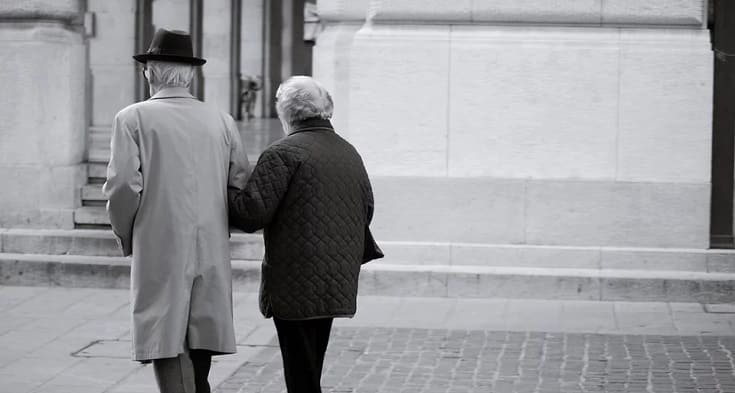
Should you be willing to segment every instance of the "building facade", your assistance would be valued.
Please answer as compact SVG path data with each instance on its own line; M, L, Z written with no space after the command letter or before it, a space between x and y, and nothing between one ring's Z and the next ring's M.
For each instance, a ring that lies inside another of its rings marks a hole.
M146 51L155 29L163 28L192 31L195 52L209 61L197 77L195 93L201 98L236 116L240 113L240 96L243 83L252 78L262 86L254 111L259 117L272 116L272 96L284 75L310 73L310 44L303 41L304 1L214 0L110 0L19 1L3 0L0 5L0 49L2 53L3 117L6 121L0 128L0 180L4 185L0 200L0 227L71 228L105 223L104 214L99 214L99 209L83 209L86 193L99 202L98 187L85 187L90 180L104 178L104 167L108 159L111 125L115 113L129 104L147 98L148 91L139 66L130 56Z
M394 1L320 2L320 14L328 22L316 48L315 75L329 81L339 106L335 121L363 153L375 182L378 203L386 209L376 220L378 237L411 242L450 243L458 243L614 247L708 248L710 244L710 200L712 127L713 55L707 23L707 1L649 1L605 0L589 1L479 1L435 2L400 0Z
M3 102L0 129L0 227L72 228L102 222L81 208L88 179L102 176L100 166L108 159L110 122L117 110L144 97L145 89L131 55L144 49L155 27L195 31L195 49L208 60L197 87L204 99L234 113L241 75L262 76L263 86L259 116L272 116L270 98L279 82L292 74L312 73L334 94L336 127L362 154L374 183L377 204L374 231L395 260L411 264L484 264L488 259L532 263L545 258L550 267L600 267L600 249L625 249L608 263L625 264L652 250L705 250L711 247L712 199L714 55L706 0L595 0L529 1L319 0L316 5L323 27L310 58L310 46L303 41L303 1L166 0L140 1L81 0L4 2L0 2ZM729 230L732 236L732 194L730 190ZM662 263L675 263L676 255L667 253Z

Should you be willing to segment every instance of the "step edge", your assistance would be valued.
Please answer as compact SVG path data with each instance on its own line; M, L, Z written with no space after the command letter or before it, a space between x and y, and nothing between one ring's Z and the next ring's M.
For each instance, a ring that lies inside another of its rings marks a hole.
M405 264L369 263L363 266L363 270L370 271L420 272L454 274L507 275L594 278L629 279L660 279L683 280L719 281L735 281L735 273L691 271L659 270L602 269L562 268L523 267L505 266L457 265L427 265Z
M397 241L378 241L379 245L422 247L430 246L441 247L449 247L454 246L490 249L528 249L551 250L597 250L615 252L655 252L676 254L681 253L689 253L705 255L735 255L735 250L705 249L667 248L605 247L570 246L509 244L473 243L416 242ZM59 236L79 236L84 237L87 233L112 232L108 229L66 229L44 228L16 228L0 227L0 234L30 234L37 232L53 234ZM262 233L244 233L233 228L231 234L231 240L262 240ZM82 210L86 212L93 211L99 213L106 210L104 206L83 206L75 209L75 211Z
M118 256L91 256L83 255L61 254L31 254L9 253L0 253L0 261L36 262L41 263L81 264L98 265L130 265L130 258Z
M70 237L74 238L81 237L106 238L115 239L114 235L111 229L65 229L43 228L6 228L0 227L0 236L4 235L11 236L41 236ZM239 232L232 232L230 239L239 242L243 242L262 241L262 234L254 234ZM85 207L88 208L95 208L100 210L105 208L97 205L97 207Z
M576 269L554 268L500 267L470 266L443 266L367 264L361 270L371 272L400 272L450 274L495 275L499 276L508 275L543 277L596 278L601 279L623 279L646 280L652 279L702 281L735 281L735 274L725 273L688 272L682 273L668 271L637 271L614 269ZM0 260L5 260L35 262L50 262L100 265L107 263L117 265L130 263L130 257L98 256L91 256L63 254L59 255L45 254L0 253ZM261 266L261 261L255 260L232 259L231 262L233 269L250 269Z

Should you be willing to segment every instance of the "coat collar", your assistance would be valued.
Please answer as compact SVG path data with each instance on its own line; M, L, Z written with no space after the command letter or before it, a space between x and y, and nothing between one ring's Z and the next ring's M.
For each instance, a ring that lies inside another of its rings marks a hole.
M177 87L164 87L149 99L152 100L161 99L176 98L195 98L191 94L187 88Z
M314 118L310 118L301 121L297 123L292 126L292 131L288 134L291 135L301 132L310 131L329 131L334 132L334 129L329 119Z

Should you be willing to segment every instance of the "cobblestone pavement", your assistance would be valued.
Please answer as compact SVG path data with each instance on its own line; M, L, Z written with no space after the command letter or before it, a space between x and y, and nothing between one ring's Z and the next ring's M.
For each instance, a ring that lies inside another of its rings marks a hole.
M599 392L603 391L658 392L734 392L732 358L735 331L735 304L706 305L685 303L573 301L514 299L465 299L359 296L358 314L352 319L336 319L324 377L325 392L511 392ZM0 393L148 393L157 391L152 368L130 360L129 291L110 289L0 286ZM257 293L234 293L233 297L238 354L215 357L209 380L221 393L282 392L284 384L273 322L262 318L257 307ZM524 333L528 331L566 333Z
M679 336L522 332L467 330L433 330L409 328L363 328L342 327L333 329L322 382L324 392L438 393L471 392L517 393L630 392L671 392L735 393L734 336ZM216 393L285 392L277 340L243 365L217 389Z

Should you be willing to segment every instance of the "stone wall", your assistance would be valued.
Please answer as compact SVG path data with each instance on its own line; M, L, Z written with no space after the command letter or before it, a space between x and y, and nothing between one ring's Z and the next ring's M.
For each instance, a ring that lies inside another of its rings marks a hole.
M319 15L323 25L323 29L317 39L317 43L313 51L313 74L332 94L335 104L335 112L332 120L334 127L344 135L348 135L349 131L348 123L350 96L351 92L350 85L352 50L355 35L364 25L369 4L369 0L336 1L324 0L318 0L317 4Z
M327 24L315 51L315 75L326 83L335 95L335 125L359 148L374 179L376 198L375 234L380 239L412 242L708 248L711 135L712 57L702 0L495 1L472 1L376 0L368 2L319 1L318 5ZM359 16L365 10L366 24Z
M79 203L79 188L84 181L85 171L81 164L84 159L87 97L85 91L86 60L85 45L80 26L81 6L79 0L54 1L30 0L21 3L0 1L0 69L0 85L3 91L0 109L0 182L0 227L21 226L73 227L73 210Z
M105 0L87 0L88 11L94 13L95 23L94 35L88 39L89 55L89 75L88 88L92 98L89 104L89 112L91 113L87 154L89 160L95 162L106 162L109 158L109 148L111 124L116 113L123 108L135 102L135 73L140 71L139 67L132 57L135 52L135 22L136 0L109 1Z

